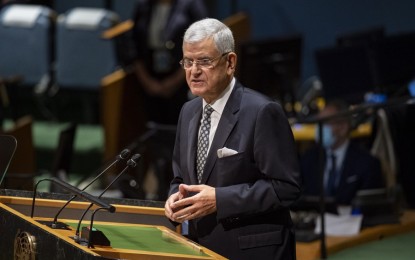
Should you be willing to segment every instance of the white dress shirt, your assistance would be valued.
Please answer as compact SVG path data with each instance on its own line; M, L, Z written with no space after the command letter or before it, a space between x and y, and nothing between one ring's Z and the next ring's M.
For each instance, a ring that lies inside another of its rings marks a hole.
M227 87L221 94L217 100L216 100L212 103L210 105L214 110L211 115L211 126L209 136L209 143L208 152L209 152L215 133L225 106L234 87L235 83L235 78L233 78L230 83ZM206 106L207 102L203 99L203 108ZM199 136L200 134L200 128L199 130ZM201 122L203 119L202 117Z

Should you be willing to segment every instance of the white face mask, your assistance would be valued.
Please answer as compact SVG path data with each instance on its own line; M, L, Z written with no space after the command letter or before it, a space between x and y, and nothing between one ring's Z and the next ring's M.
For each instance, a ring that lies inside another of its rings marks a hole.
M330 148L335 142L335 138L332 132L332 128L328 125L323 125L322 132L322 138L323 136L322 143L323 147L328 148ZM315 134L315 139L317 143L318 141L319 143L320 137L318 133L318 129L316 129Z

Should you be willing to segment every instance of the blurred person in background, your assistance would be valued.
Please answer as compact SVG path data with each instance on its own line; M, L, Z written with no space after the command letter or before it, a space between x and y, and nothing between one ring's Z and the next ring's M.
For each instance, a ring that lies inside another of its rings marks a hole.
M182 37L186 28L195 21L207 16L207 9L202 0L140 0L136 3L134 18L133 38L136 46L135 73L143 92L146 111L148 121L165 124L176 124L181 107L188 99L188 91L183 70L178 63L182 57Z
M143 191L141 187L137 190L128 186L124 189L124 194L128 197L134 197L161 200L166 200L168 185L172 177L171 160L173 149L175 132L161 130L176 125L182 105L191 98L186 84L184 71L179 63L182 57L182 39L185 29L195 21L207 16L207 9L203 0L138 0L136 4L133 18L134 24L132 35L135 48L134 69L143 98L145 114L147 122L152 122L155 128L159 130L145 144L146 149L143 155L144 163L144 173L138 175L138 183L143 183L149 179L149 173L154 173L156 178L156 192ZM168 125L163 128L159 125Z
M350 139L350 135L352 128L351 117L343 117L335 118L323 123L323 129L322 144L324 148L324 185L325 195L333 198L338 205L350 205L359 190L382 188L384 183L380 162L377 158L373 157L365 148ZM303 177L303 195L316 196L320 195L320 181L318 168L319 160L319 147L316 145L304 153L300 160L302 177ZM341 100L334 100L327 103L323 110L318 115L323 118L333 116L342 111L346 111L350 108L347 103ZM316 134L316 139L318 142L319 138Z

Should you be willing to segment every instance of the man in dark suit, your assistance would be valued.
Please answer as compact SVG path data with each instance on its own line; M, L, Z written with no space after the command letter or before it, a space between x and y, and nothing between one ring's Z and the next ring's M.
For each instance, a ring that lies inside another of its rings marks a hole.
M234 39L229 28L216 19L205 19L195 23L188 28L184 36L182 65L185 70L187 82L193 94L199 97L187 102L183 107L179 118L173 160L174 178L171 183L170 195L165 205L165 215L174 222L189 221L189 237L204 246L230 259L295 259L295 241L289 207L300 196L300 175L294 141L290 126L280 105L268 98L242 85L234 78L237 56L234 50Z
M323 125L323 136L322 143L324 147L324 159L325 163L324 172L324 188L326 196L333 197L336 203L340 205L350 205L359 190L369 189L382 188L384 184L379 160L373 156L361 146L355 143L350 140L351 125L351 121L349 117L344 117L331 120ZM320 192L320 182L318 167L319 157L319 148L315 146L305 153L301 159L301 171L303 178L303 195L319 196ZM348 104L340 100L335 100L328 103L319 115L323 117L329 117L334 115L340 111L346 111L348 108Z

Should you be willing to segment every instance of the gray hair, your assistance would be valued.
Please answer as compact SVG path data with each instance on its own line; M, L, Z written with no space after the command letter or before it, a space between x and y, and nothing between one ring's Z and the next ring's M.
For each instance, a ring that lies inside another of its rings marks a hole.
M217 19L209 18L205 18L194 23L185 31L183 43L196 43L209 38L213 37L213 39L217 49L220 53L233 52L235 49L235 44L233 35L231 30L224 24Z

